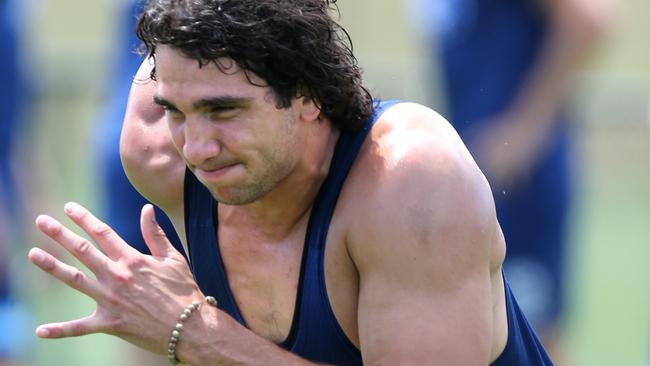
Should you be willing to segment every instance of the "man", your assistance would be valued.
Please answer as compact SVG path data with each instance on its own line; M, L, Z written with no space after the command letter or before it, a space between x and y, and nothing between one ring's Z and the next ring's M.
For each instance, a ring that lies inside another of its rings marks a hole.
M35 332L42 338L58 338L103 332L119 336L139 346L193 365L260 364L282 365L333 364L546 365L551 363L515 302L500 272L505 250L488 185L454 130L438 115L425 107L406 103L374 103L362 84L356 61L341 37L341 30L330 16L330 3L320 0L159 1L149 2L139 22L138 33L150 52L155 68L145 61L132 88L121 143L123 163L131 181L149 200L163 208L184 238L191 269L157 226L151 205L143 207L141 229L153 256L137 254L109 228L76 203L67 204L64 211L102 247L104 254L49 216L41 216L35 221L39 229L65 247L97 276L95 280L35 247L28 258L43 270L97 301L97 311L87 318L39 327ZM156 82L145 80L150 73Z
M485 173L493 189L499 220L508 244L508 257L503 266L522 308L553 356L561 352L557 346L564 306L565 264L573 186L574 165L572 117L566 102L579 66L602 40L612 19L612 0L524 0L411 0L418 15L430 13L422 21L431 43L440 46L431 48L440 60L450 119Z

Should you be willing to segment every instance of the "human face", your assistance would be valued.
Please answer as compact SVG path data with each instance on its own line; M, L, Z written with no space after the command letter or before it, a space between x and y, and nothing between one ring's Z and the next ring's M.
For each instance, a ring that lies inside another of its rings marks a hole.
M248 73L255 85L251 84L245 72L231 59L218 59L221 68L212 62L199 68L198 62L185 56L168 46L159 46L156 52L156 75L157 83L154 101L165 108L165 116L171 132L172 141L190 169L220 203L242 205L254 202L269 193L293 171L299 156L297 127L299 117L294 110L295 103L287 109L278 109L272 89L264 86L264 81L255 75Z

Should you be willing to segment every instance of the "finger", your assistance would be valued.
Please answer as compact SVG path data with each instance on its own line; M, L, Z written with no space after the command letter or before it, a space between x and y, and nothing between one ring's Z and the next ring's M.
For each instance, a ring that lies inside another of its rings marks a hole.
M38 248L32 248L28 254L29 260L41 269L74 289L83 293L92 298L96 301L103 297L103 292L99 283L95 280L87 276L77 268L66 264L58 260L48 253Z
M90 236L104 251L110 259L117 260L130 251L131 249L117 233L109 226L97 218L89 211L77 203L69 202L64 206L64 210L68 216Z
M46 235L59 243L89 269L96 274L102 273L109 266L109 262L105 255L98 250L91 242L73 232L56 220L46 215L41 215L36 220L36 226Z
M54 338L76 337L96 333L102 332L103 326L97 316L94 314L83 318L66 322L45 324L38 327L35 332L38 337L43 338L56 339Z
M141 222L140 220L142 234L145 242L149 248L153 256L162 257L170 257L176 250L168 239L164 231L157 222L153 205L148 204L143 206L141 213Z

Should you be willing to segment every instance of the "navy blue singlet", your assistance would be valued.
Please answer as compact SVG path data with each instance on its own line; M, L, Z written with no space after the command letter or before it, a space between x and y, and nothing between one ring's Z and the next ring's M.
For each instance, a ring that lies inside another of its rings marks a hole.
M337 321L329 302L325 285L324 262L325 244L330 223L340 191L351 167L367 135L381 113L398 102L393 101L379 103L371 120L357 133L342 132L336 145L329 172L314 202L307 229L293 321L289 336L279 346L313 362L337 365L362 365L361 354L344 333ZM204 187L188 169L185 175L185 215L187 242L191 269L202 292L217 298L220 308L242 324L246 325L230 289L217 242L217 203L205 186ZM506 294L510 334L505 351L493 365L552 365L519 309L506 283Z

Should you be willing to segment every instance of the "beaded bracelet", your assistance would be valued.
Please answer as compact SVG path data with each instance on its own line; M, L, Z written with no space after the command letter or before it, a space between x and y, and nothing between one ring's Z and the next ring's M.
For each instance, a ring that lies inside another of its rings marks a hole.
M194 312L200 308L200 301L195 301L186 307L181 314L178 322L173 330L169 341L167 357L171 364L175 365L181 362L176 355L176 348L177 344L180 339L181 334L183 330L183 324ZM211 296L207 296L205 299L209 306L217 307L217 300Z

